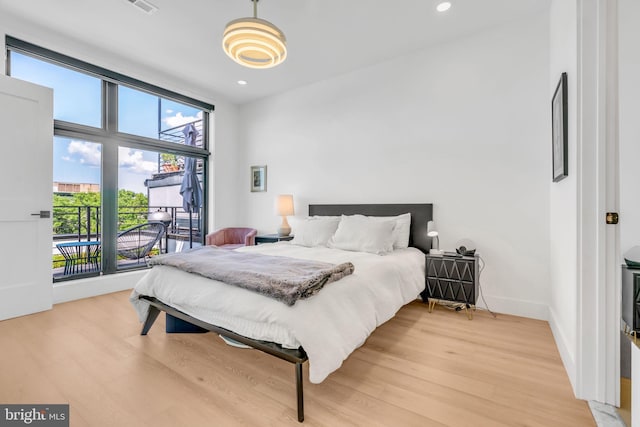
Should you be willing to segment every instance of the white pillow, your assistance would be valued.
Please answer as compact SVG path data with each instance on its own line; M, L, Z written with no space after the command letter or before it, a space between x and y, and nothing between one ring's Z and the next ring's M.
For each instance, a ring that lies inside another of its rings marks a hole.
M335 233L328 243L329 247L336 248L344 250L366 252L377 254L381 254L393 251L393 244L394 240L393 229L395 225L395 221L373 221L368 217L360 215L347 216L343 215Z
M327 246L328 241L334 234L340 221L340 217L335 216L331 217L314 216L314 217L307 218L303 221L299 222L294 231L294 237L290 242L294 244L308 247L321 246Z
M407 213L396 216L386 217L367 217L372 220L376 221L390 221L394 223L394 228L393 233L394 237L393 246L394 249L404 249L408 247L409 241L411 221L411 213Z

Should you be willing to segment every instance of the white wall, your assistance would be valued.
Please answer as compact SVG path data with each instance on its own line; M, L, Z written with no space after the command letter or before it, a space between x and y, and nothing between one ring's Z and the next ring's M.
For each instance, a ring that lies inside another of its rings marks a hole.
M638 42L640 38L640 3L636 0L619 0L619 130L620 152L620 215L621 249L623 254L632 247L640 244L640 123L638 119L640 115L640 52L638 48Z
M577 187L578 183L577 160L576 118L578 109L577 92L577 21L576 0L554 0L551 5L550 18L550 78L547 90L547 99L551 99L562 72L568 72L568 126L569 152L568 177L557 183L552 183L550 170L547 179L550 196L550 208L548 212L550 224L550 267L551 289L549 305L550 323L558 347L572 384L576 382L577 316L578 287L577 274L577 205Z
M243 106L240 112L242 153L240 193L246 225L256 226L261 232L275 232L280 219L274 215L273 202L278 193L294 193L297 216L305 216L309 203L434 203L434 214L441 237L441 247L452 250L462 237L473 240L487 265L480 282L490 308L496 311L546 319L549 296L549 183L550 178L549 41L548 15L544 14L392 60L378 65ZM267 193L249 193L249 166L267 164L268 168Z
M240 207L238 194L240 190L238 187L240 164L239 156L241 147L238 141L238 106L228 103L215 103L215 122L213 126L210 169L209 200L210 213L209 224L209 231L224 227L239 225Z

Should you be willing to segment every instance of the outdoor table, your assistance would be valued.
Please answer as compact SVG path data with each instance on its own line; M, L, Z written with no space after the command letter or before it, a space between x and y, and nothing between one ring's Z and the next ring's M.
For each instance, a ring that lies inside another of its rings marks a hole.
M56 246L65 259L64 275L75 274L89 272L100 271L99 258L101 243L100 241L76 241L56 244Z

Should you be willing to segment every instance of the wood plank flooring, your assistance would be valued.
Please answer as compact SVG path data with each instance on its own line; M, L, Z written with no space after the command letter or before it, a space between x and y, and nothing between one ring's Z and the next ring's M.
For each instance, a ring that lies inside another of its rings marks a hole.
M141 325L128 301L129 292L121 292L57 305L50 311L0 322L0 403L69 403L71 426L454 426L596 426L586 402L575 399L547 322L498 314L497 318L478 310L470 322L464 314L438 305L432 314L418 301L403 307L395 317L375 331L364 345L352 354L340 368L319 385L309 383L305 363L305 422L297 423L293 365L256 351L229 347L213 334L165 334L162 314L147 337L139 335Z

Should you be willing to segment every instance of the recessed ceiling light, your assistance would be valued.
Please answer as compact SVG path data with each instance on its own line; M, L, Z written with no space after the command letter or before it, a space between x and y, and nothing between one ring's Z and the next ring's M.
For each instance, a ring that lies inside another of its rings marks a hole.
M439 12L444 12L450 9L451 5L451 2L445 1L446 2L442 2L437 5L436 10Z
M238 80L237 83L239 85L247 85L248 82L245 80Z

